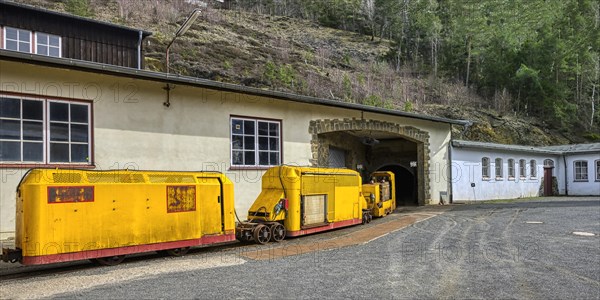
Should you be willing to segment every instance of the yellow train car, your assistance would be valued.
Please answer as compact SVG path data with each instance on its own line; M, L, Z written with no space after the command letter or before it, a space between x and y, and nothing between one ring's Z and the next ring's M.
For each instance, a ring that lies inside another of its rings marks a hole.
M378 217L382 217L391 213L396 209L396 197L395 192L396 190L394 173L386 171L372 172L370 183L363 185L363 193L367 204L365 205L370 211L372 216Z
M134 253L166 250L174 256L185 253L189 247L234 241L235 235L233 184L225 175L218 173L200 172L132 171L126 170L112 171L90 171L59 169L32 169L22 180L17 189L17 205L15 249L3 249L3 260L17 260L26 265L43 264L86 259L95 259L104 264L116 264L123 260L125 255Z
M362 180L358 172L346 169L336 169L286 166L272 167L262 176L262 191L248 211L248 222L241 222L236 229L236 233L239 240L246 241L254 240L262 245L270 240L280 241L287 236L299 236L362 223L365 218L364 201L361 184Z

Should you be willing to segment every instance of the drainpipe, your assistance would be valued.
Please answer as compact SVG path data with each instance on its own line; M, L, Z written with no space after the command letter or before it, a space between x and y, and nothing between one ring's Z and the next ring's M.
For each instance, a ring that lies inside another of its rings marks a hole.
M564 165L564 171L565 189L565 195L568 196L568 171L567 173L568 167L566 161L566 155L564 153L562 154Z
M448 155L449 165L448 163L449 171L449 178L447 178L448 182L447 184L448 188L448 201L449 203L453 203L453 170L452 165L453 167L452 156L452 138L450 142L448 145Z
M137 48L138 53L137 57L138 55L137 61L138 59L138 70L141 70L142 64L141 66L142 60L142 52L141 47L142 43L143 33L140 29L139 31L139 36Z

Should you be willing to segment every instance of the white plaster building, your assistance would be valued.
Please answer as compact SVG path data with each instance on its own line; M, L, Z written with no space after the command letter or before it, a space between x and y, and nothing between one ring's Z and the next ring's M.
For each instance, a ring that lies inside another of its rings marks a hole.
M452 200L456 202L535 197L542 195L542 184L547 171L555 180L554 193L561 195L589 195L600 196L600 143L543 147L518 146L455 140L452 144L451 154L452 158L451 179L452 183ZM550 165L554 168L544 168Z

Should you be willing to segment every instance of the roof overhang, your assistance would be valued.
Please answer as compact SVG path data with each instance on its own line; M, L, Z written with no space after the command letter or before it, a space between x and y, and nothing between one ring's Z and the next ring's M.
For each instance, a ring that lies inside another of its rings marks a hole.
M0 60L13 61L37 65L41 65L65 69L104 74L165 83L185 85L223 91L240 93L296 102L319 105L343 108L366 112L402 117L442 123L466 126L471 124L471 121L461 120L456 120L433 116L430 116L352 103L295 94L284 92L267 90L239 85L220 82L199 78L136 69L73 59L57 58L38 55L5 50L0 50Z
M600 153L600 143L594 144L578 144L581 145L588 145L587 149L577 149L576 145L541 147L530 146L510 145L491 143L479 142L460 140L452 140L452 146L456 148L484 149L487 150L497 150L517 152L535 153L539 154L560 155L575 154L596 153ZM559 149L564 148L566 149Z

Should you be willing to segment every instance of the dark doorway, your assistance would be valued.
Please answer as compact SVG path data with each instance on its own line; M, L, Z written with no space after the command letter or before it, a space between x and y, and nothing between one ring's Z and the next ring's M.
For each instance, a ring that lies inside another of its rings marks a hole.
M378 169L378 171L390 171L394 173L395 177L396 198L397 206L418 206L417 187L417 181L415 176L409 171L405 168L401 166L397 165L387 165Z

